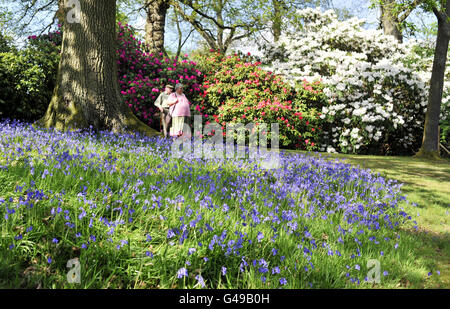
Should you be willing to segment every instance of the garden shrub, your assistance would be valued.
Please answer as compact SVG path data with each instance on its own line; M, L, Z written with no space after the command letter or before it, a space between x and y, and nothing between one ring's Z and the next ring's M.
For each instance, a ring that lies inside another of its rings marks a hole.
M331 152L385 154L411 154L418 150L421 144L424 120L427 102L429 74L424 71L429 65L418 64L404 55L411 55L411 44L398 44L393 37L384 35L380 30L367 30L363 28L364 21L354 18L344 21L339 21L335 13L331 11L322 12L318 9L305 9L297 12L297 21L292 32L283 34L278 43L266 46L264 53L270 68L276 73L291 77L291 85L305 78L310 82L321 78L325 86L324 93L329 99L329 104L314 107L321 108L322 118L327 122L324 126L323 139L320 150ZM448 96L443 101L443 110L448 109ZM450 85L447 81L445 93L449 93Z
M301 88L297 91L280 77L268 71L263 70L260 66L261 62L253 62L245 56L236 54L232 55L225 55L212 51L199 60L199 65L205 73L203 85L202 101L195 107L196 111L202 115L207 123L214 122L221 124L224 135L226 131L226 123L246 123L253 122L257 126L261 123L266 123L270 130L270 123L279 123L280 146L298 149L306 149L311 150L316 149L317 142L321 129L319 114L314 108L308 108L308 106L324 104L326 98L322 91L322 86L320 82L312 83L305 82Z

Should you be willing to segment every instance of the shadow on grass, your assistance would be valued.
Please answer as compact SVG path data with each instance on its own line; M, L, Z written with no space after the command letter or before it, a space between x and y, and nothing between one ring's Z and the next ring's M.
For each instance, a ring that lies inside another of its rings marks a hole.
M405 162L404 160L392 159L384 159L356 158L352 157L350 158L344 158L353 163L358 164L363 168L378 169L376 170L384 171L388 174L394 175L420 177L428 177L435 181L450 182L450 163L446 162L437 162L418 160L411 158L409 162ZM432 165L434 168L426 167L426 165Z
M439 195L432 191L420 187L414 184L409 184L411 185L402 187L402 192L409 195L414 194L424 201L420 202L415 202L419 208L427 208L431 204L435 204L440 207L445 208L450 208L450 197L439 194Z
M432 273L429 275L418 276L418 274L407 274L404 276L415 280L411 282L406 278L402 278L399 287L408 288L450 288L450 233L436 233L420 228L417 230L402 230L402 232L413 239L417 243L416 248L412 253L415 257L417 262L427 267L427 272ZM437 273L438 270L440 274Z

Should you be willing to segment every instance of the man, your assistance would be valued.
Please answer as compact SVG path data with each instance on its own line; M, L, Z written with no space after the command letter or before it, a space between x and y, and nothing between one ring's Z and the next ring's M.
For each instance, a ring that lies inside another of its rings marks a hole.
M161 121L163 125L163 132L165 137L167 137L168 130L168 126L171 120L171 117L169 113L169 106L167 100L170 95L171 94L174 87L169 84L165 86L165 91L160 94L155 102L155 106L160 110L161 117Z

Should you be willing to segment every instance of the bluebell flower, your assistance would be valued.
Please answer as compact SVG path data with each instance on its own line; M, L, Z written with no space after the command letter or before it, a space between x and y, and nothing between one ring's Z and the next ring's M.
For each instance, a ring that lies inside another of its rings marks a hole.
M262 232L258 232L257 237L258 242L262 242L261 241L264 237L263 233Z
M287 280L283 277L282 279L281 277L279 281L281 285L286 285L287 284Z
M168 233L167 234L167 238L169 239L176 236L175 235L175 234L172 229L169 229Z
M182 268L180 268L177 273L177 278L187 277L188 276L188 272L186 268L184 267Z
M196 277L195 275L195 279L199 282L202 287L205 287L205 283L203 277L201 275L197 275Z
M227 268L223 266L222 265L221 271L223 276L225 276L227 272Z

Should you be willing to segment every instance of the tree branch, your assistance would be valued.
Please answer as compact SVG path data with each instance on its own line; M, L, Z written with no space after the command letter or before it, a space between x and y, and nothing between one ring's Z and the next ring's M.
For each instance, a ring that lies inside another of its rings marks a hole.
M422 0L414 0L405 10L402 15L398 17L398 22L401 23L405 20L407 19L407 18L411 13L414 9L416 9L419 4L421 4Z
M216 49L217 47L214 36L213 35L210 30L203 27L200 22L196 20L191 16L185 13L181 7L180 6L178 2L174 2L174 7L182 17L192 25L200 34L207 42L210 46L211 48Z
M217 19L208 15L205 13L197 9L194 5L192 0L178 0L182 3L188 6L195 12L201 16L207 19L212 21L217 27L224 30L224 29L233 30L231 29L240 27L243 28L247 28L248 26L249 25L242 24L238 24L231 26L227 26L222 23L219 23Z

